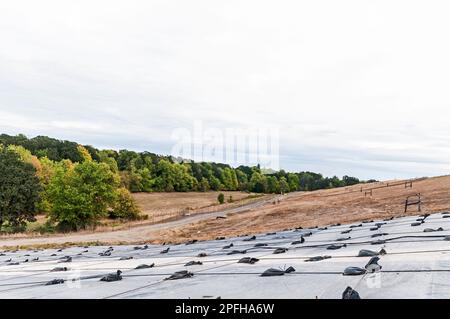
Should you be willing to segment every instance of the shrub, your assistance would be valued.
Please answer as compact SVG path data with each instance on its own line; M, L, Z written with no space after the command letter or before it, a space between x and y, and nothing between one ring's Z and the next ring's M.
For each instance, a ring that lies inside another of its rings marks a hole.
M223 193L219 193L218 198L218 202L221 204L223 204L225 200L225 197Z
M111 211L108 215L112 218L121 218L125 219L134 220L139 218L140 211L129 191L125 188L119 188L117 192L117 197Z

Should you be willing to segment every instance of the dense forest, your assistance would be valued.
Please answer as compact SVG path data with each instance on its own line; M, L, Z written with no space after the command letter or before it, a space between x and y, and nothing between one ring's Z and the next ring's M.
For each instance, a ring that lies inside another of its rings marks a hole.
M46 213L48 217L46 228L61 230L79 230L98 223L100 219L105 217L129 220L142 218L130 192L175 192L221 190L231 191L236 190L260 193L283 193L302 190L306 191L346 186L356 184L360 182L357 178L345 176L341 179L337 177L325 178L320 174L309 172L292 173L281 171L265 175L259 166L253 167L241 166L234 168L226 164L186 161L176 161L172 158L147 152L137 152L126 150L99 150L91 146L40 136L29 139L23 135L11 136L3 134L0 138L0 231L23 231L28 223L34 221L36 212Z
M347 186L360 183L358 178L345 176L341 179L336 176L329 178L317 173L309 172L290 173L283 170L272 174L264 174L258 166L254 167L242 166L234 168L226 164L201 162L197 163L189 161L179 162L168 156L163 156L148 152L137 152L126 150L99 150L91 146L85 145L84 147L94 161L107 164L119 172L121 185L133 192L150 192L154 191L165 192L175 192L221 190L237 190L261 193L282 193L296 191L307 191ZM69 141L63 141L44 136L39 136L29 139L24 135L10 136L3 133L0 137L0 144L21 146L28 150L39 159L46 158L51 161L58 162L69 159L72 163L83 162L83 155L79 153L78 143Z

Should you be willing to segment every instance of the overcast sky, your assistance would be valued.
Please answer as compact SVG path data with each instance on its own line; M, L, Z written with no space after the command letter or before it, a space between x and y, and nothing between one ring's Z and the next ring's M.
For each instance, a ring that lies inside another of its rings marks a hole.
M196 120L219 129L274 125L280 128L280 166L289 171L312 170L328 175L353 175L363 178L401 178L450 173L450 4L446 1L334 1L229 1L210 0L86 1L24 1L0 1L0 131L9 134L43 135L72 140L102 148L146 150L164 154L170 153L174 143L171 136L175 129L181 127L191 128Z

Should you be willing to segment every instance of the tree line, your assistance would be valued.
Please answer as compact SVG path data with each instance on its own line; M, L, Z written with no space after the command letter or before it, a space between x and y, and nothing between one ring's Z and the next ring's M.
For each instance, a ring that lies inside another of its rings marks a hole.
M314 172L302 172L294 173L281 171L265 175L259 166L252 167L242 166L234 168L226 164L203 162L198 163L187 160L177 160L169 156L158 155L150 152L137 152L126 150L100 150L88 145L83 145L84 149L88 152L93 161L107 164L120 174L120 184L131 192L175 192L221 190L232 191L236 190L260 193L283 193L295 191L305 191L350 186L361 182L358 178L347 176L340 178L336 176L330 178ZM0 137L0 144L7 145L19 145L30 151L32 155L58 162L64 160L69 160L74 163L81 162L83 159L78 150L78 143L67 141L62 141L44 136L39 136L29 139L24 135L10 136L3 133Z
M49 225L55 225L62 230L77 230L97 223L103 217L130 219L139 218L139 210L130 193L135 192L146 192L229 191L243 191L259 193L285 193L295 191L308 191L352 185L360 182L357 178L345 176L341 179L337 177L328 178L316 173L308 172L293 173L282 170L267 175L259 166L241 166L234 168L226 164L180 160L148 152L137 152L126 150L100 150L88 145L82 146L75 142L63 141L44 136L40 136L29 139L24 135L10 136L3 133L0 137L0 231L8 228L20 229L33 220L36 212L47 213Z
M130 193L127 189L121 186L119 171L106 163L94 161L87 149L82 146L77 147L80 162L73 162L69 159L64 159L60 161L53 161L46 157L39 158L22 146L12 145L5 146L0 143L0 231L8 231L15 232L24 230L28 222L35 222L35 216L38 212L47 214L49 218L45 226L64 231L76 230L97 224L100 219L104 217L130 219L139 219L139 210Z

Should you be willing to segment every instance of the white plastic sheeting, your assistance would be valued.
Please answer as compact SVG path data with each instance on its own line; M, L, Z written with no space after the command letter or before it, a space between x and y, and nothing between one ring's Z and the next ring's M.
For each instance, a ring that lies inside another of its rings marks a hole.
M450 236L450 218L443 218L445 214L433 214L425 219L424 223L418 226L410 226L420 217L416 216L364 223L359 227L349 228L352 225L330 226L326 229L289 230L270 235L257 235L255 240L243 241L251 236L219 240L167 246L150 245L146 248L142 244L138 250L133 246L114 246L110 256L99 256L109 247L72 247L60 251L53 249L30 251L2 251L0 257L0 298L225 298L341 298L345 289L349 286L356 290L362 298L450 298L450 240L446 240L444 236ZM381 271L357 276L346 276L342 274L345 268L352 266L364 268L371 257L356 257L361 249L377 251L385 249L388 254L380 256ZM286 269L291 266L297 271L274 277L261 277L262 272L270 268ZM113 282L101 282L101 276L122 270L122 280ZM176 272L184 270L194 273L192 277L176 280L163 280ZM236 263L243 257L252 257L260 259L254 264ZM332 257L320 261L304 262L311 257L327 255ZM305 238L305 243L292 245L292 241L300 241L302 234L312 232L311 236ZM144 269L134 269L137 265L154 263L155 267ZM65 279L63 284L45 285L53 279ZM201 261L202 265L184 266L188 261ZM276 248L288 248L285 253L273 254ZM60 263L64 256L72 256L72 262ZM51 272L56 267L69 267L67 271ZM345 246L336 250L326 249L332 244ZM433 232L423 232L426 228L438 229L440 226L444 230ZM234 250L247 250L245 254L227 254ZM371 230L380 222L385 223L376 230ZM372 244L375 240L386 241L380 244ZM222 248L231 243L235 246L227 249ZM168 254L159 253L169 247ZM127 260L120 260L121 257L134 257ZM267 246L255 247L256 244L267 244ZM204 252L207 257L197 257ZM19 265L9 265L18 261ZM345 240L337 241L347 237L352 237ZM349 233L341 233L350 229Z

